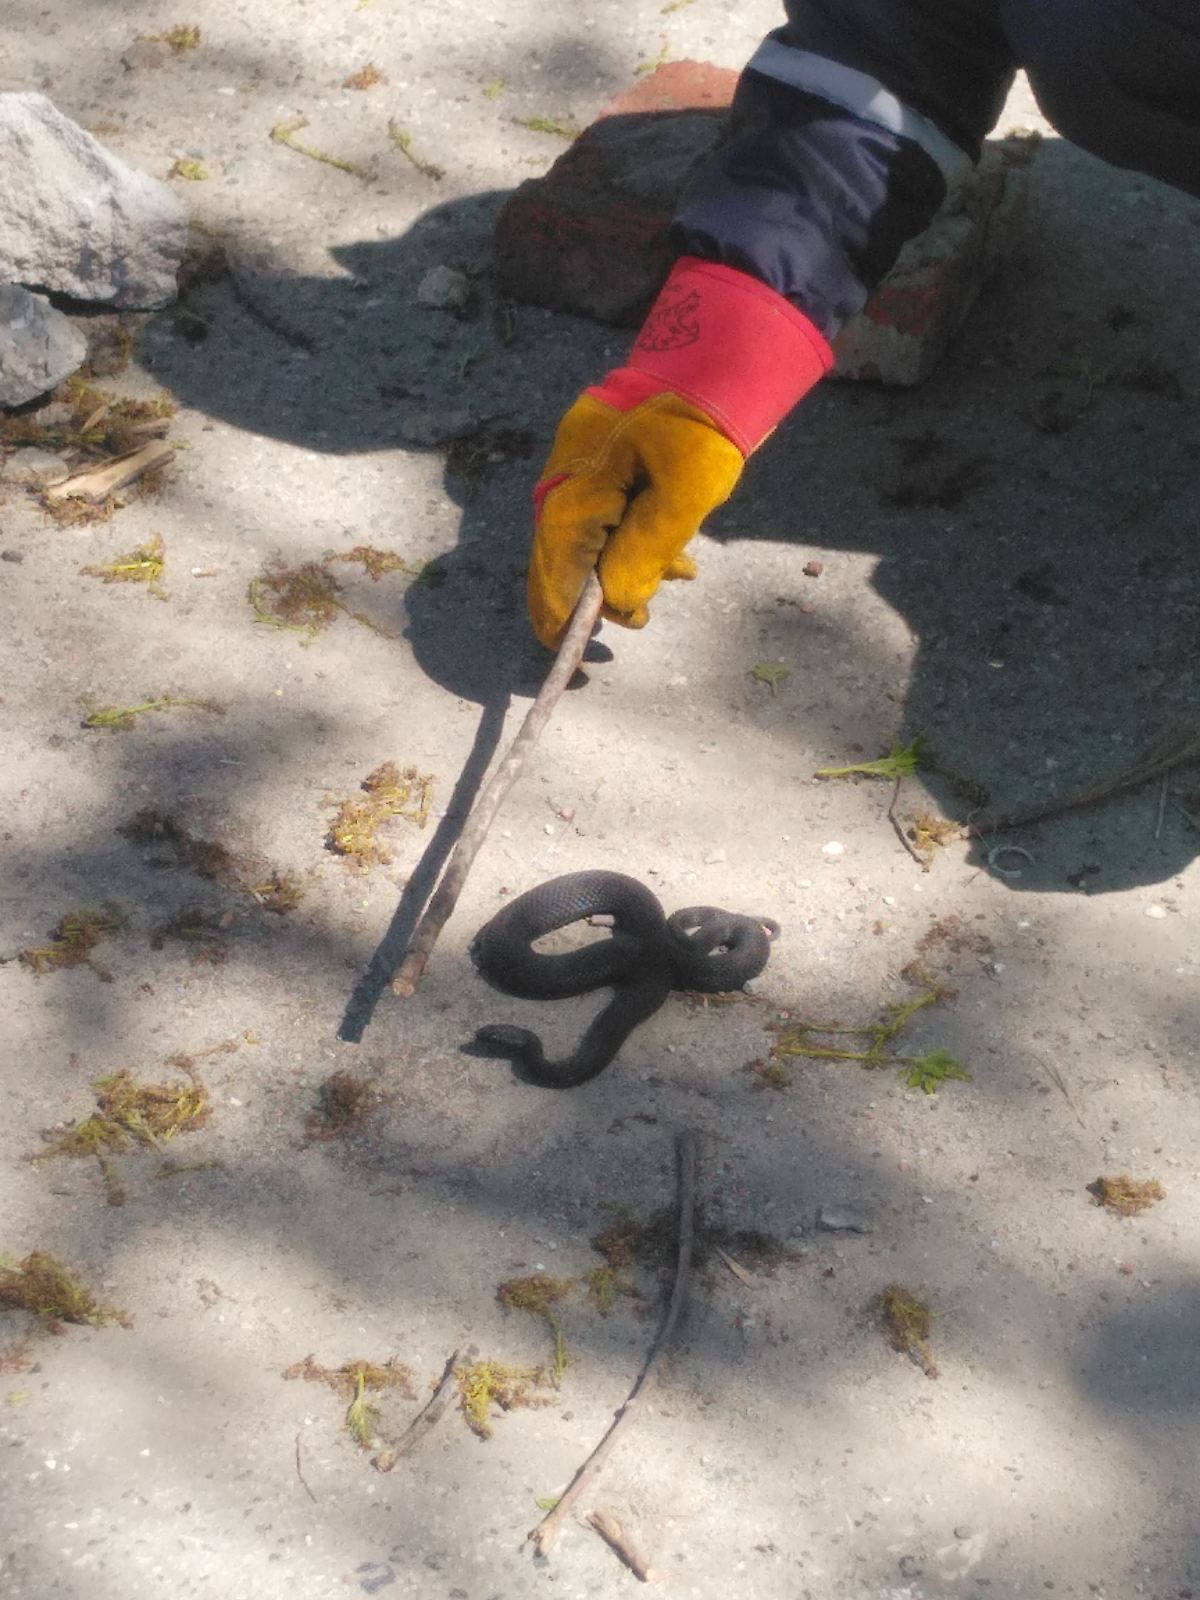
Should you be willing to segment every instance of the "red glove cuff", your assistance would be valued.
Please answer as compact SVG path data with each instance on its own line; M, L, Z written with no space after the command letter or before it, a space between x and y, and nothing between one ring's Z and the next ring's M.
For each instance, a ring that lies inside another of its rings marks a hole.
M706 412L726 436L748 457L784 417L833 365L833 353L819 330L786 299L754 277L726 266L686 256L678 261L646 319L627 364L587 392L622 411L629 410L656 393L669 390Z

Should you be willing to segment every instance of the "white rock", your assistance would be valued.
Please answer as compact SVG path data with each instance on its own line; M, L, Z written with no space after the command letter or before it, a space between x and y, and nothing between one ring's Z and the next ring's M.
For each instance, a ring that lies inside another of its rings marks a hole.
M0 475L5 481L20 485L39 487L47 487L63 482L69 475L69 469L61 459L52 453L36 447L28 447L16 451L0 469Z
M718 864L725 862L727 858L727 853L724 848L717 848L708 852L704 857L704 863L709 865Z
M838 841L830 841L822 846L822 854L828 858L834 858L842 856L845 852L845 848L844 844Z
M1167 909L1162 905L1157 903L1153 903L1144 908L1144 914L1146 917L1158 920L1163 919L1167 916Z
M47 392L81 365L87 354L86 340L66 318L44 298L12 284L0 284L0 406L18 406Z
M176 296L176 271L187 241L187 212L168 186L124 164L38 92L0 94L0 278L62 292L80 299L122 307L151 308L169 304Z
M432 269L425 275L417 289L417 300L420 305L437 309L458 310L466 305L470 294L470 284L465 275L455 269L442 265Z
M872 1231L871 1224L862 1213L848 1206L822 1205L817 1214L817 1227L824 1231L837 1232L846 1231L866 1234Z

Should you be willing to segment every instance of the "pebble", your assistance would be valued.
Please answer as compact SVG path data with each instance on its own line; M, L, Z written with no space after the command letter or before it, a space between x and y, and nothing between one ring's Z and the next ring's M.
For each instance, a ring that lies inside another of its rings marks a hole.
M430 270L422 279L417 290L417 303L426 307L445 310L458 310L464 308L470 296L470 282L464 274L444 264Z
M707 853L704 857L704 863L709 865L718 864L725 862L727 858L727 851L723 848L717 848Z
M121 63L125 71L131 73L143 70L153 70L165 66L172 58L173 53L169 44L165 41L147 38L134 40L122 54Z
M0 552L0 560L17 565L25 560L25 552L12 548L6 548Z
M954 1537L959 1540L964 1541L972 1537L972 1531L970 1527L966 1525L956 1525L953 1531Z
M31 446L16 451L5 464L2 475L6 481L22 485L45 487L63 482L69 475L69 468L56 454Z
M1165 919L1167 915L1167 911L1165 907L1158 903L1154 903L1144 908L1144 916L1157 920Z
M817 1227L825 1231L850 1231L866 1234L872 1231L871 1224L861 1212L849 1207L822 1205L817 1212Z
M834 858L842 856L845 852L845 845L837 840L825 843L821 848L821 853L828 858Z

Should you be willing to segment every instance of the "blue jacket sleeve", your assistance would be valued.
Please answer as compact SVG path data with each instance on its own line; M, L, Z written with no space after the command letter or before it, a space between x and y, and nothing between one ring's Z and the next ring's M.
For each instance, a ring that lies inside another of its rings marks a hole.
M725 143L689 186L673 226L672 242L680 252L722 262L757 277L791 301L831 339L891 267L903 244L927 227L961 165L977 159L983 141L999 117L1017 65L1024 66L1043 110L1067 137L1110 162L1150 174L1200 195L1200 7L1195 0L907 0L788 0L788 22L765 40L741 78Z
M925 228L946 196L948 182L978 154L980 144L999 112L1015 69L1001 34L986 22L995 8L989 0L790 0L788 24L768 37L742 76L723 146L691 182L672 227L672 244L682 253L722 262L757 277L797 306L831 339L891 268L903 244Z

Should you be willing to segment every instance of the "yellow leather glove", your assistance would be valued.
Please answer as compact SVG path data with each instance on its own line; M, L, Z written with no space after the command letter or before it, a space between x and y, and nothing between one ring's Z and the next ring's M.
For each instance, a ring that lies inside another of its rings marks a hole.
M597 568L604 594L603 616L638 629L649 620L649 603L663 578L694 578L696 564L683 552L705 518L731 495L748 456L833 362L823 335L792 304L756 278L724 266L686 257L677 264L644 324L628 363L582 395L564 416L535 492L535 532L528 577L528 604L533 630L544 645L555 649L590 573Z
M648 604L662 579L695 577L695 563L683 553L705 517L729 497L740 477L745 459L736 446L716 428L706 413L666 390L623 412L589 392L577 400L563 418L537 490L538 515L528 581L529 610L534 630L543 644L555 648L590 572L598 566L604 595L603 616L629 627L642 628L649 619Z

